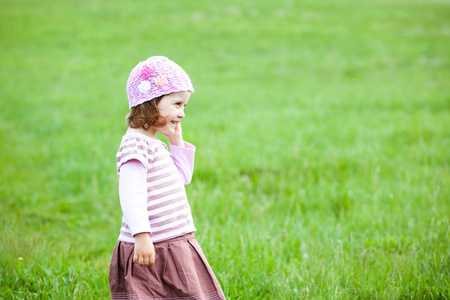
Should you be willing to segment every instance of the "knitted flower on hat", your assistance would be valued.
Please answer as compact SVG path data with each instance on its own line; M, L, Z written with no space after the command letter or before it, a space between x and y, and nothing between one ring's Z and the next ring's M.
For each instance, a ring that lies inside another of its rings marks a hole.
M131 72L127 82L127 92L130 110L133 107L155 98L175 92L188 91L192 93L194 90L189 77L183 69L175 63L166 57L160 56L153 56L144 61L139 63Z

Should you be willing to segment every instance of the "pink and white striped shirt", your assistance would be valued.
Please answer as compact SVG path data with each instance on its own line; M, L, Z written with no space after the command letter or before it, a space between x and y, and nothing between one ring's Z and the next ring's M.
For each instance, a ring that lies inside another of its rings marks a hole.
M163 142L138 133L124 135L117 156L117 170L119 178L119 192L121 205L123 213L121 230L118 240L124 242L135 243L134 235L143 232L150 232L150 237L153 243L171 239L195 231L191 211L184 186L190 183L192 177L194 162L195 147L185 141L185 148L171 145L171 153L167 150L167 146ZM125 176L121 177L122 170Z

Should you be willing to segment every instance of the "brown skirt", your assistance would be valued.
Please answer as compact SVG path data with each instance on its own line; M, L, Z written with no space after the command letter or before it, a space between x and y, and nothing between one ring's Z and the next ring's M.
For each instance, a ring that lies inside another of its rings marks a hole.
M193 233L189 233L180 237L154 244L155 250L155 263L153 267L146 267L133 263L134 249L134 243L117 242L110 265L109 282L112 299L143 299L147 300L168 299L189 299L196 300L203 299L207 300L220 299L226 299L218 282L202 250Z

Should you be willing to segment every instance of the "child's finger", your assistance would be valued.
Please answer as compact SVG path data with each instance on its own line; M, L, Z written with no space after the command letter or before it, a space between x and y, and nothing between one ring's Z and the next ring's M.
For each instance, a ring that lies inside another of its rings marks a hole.
M149 261L149 266L153 266L155 262L155 255L151 255Z
M143 259L143 265L147 267L148 265L149 267L149 259L146 255Z

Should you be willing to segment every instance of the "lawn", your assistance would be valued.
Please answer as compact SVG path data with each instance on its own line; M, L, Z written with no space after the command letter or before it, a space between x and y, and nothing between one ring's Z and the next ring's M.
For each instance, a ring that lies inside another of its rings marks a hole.
M197 229L196 235L228 299L450 299L450 82L450 2L433 0L334 0L158 1L61 1L1 0L0 8L0 299L108 299L108 264L122 224L114 157L126 128L125 116L129 109L124 85L133 66L152 55L165 55L181 65L189 74L197 91L191 96L183 125L184 138L197 146L194 178L187 191Z

